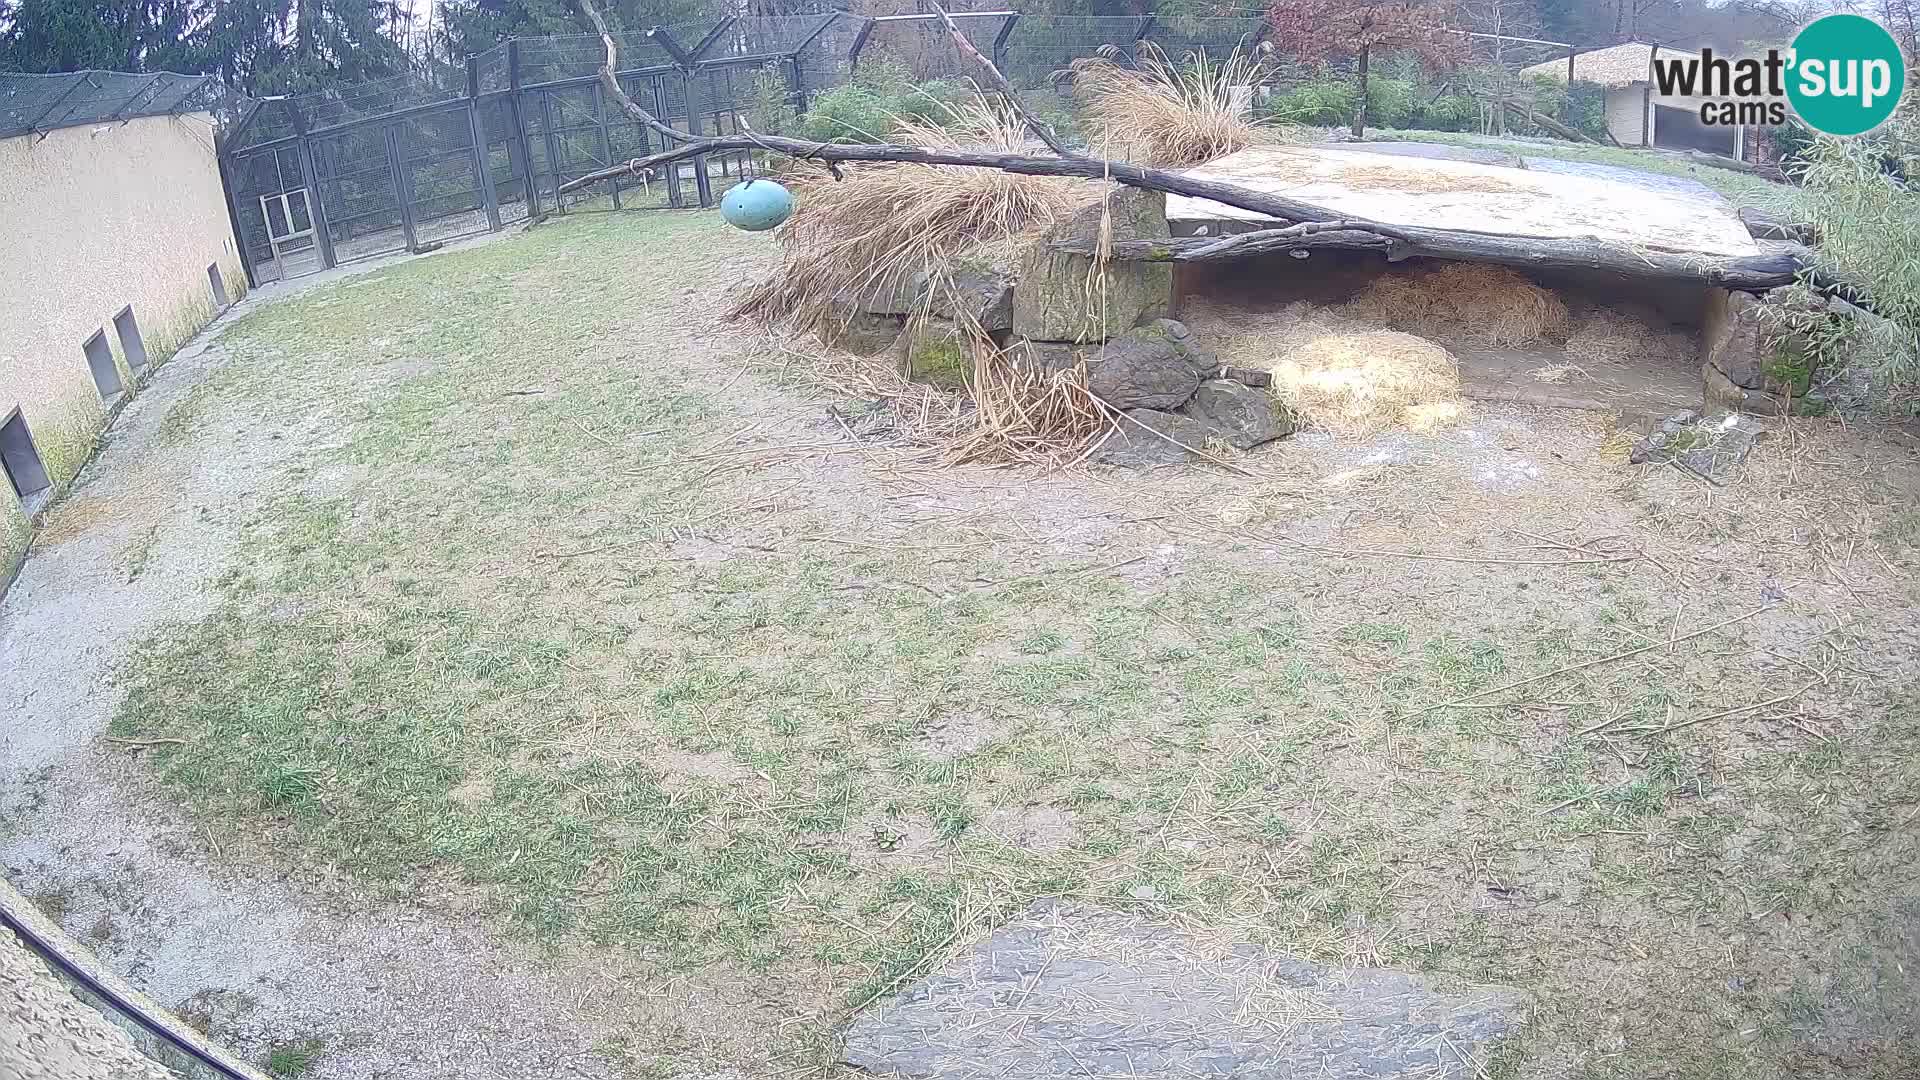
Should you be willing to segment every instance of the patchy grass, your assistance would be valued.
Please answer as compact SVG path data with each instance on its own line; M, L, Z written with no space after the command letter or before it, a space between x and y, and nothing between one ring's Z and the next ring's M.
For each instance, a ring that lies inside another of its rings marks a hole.
M1326 961L1415 967L1439 979L1510 982L1536 995L1532 1027L1497 1059L1514 1076L1558 1061L1570 1076L1799 1076L1896 1046L1913 995L1890 974L1912 878L1920 697L1879 643L1912 612L1912 590L1874 568L1912 565L1898 546L1838 563L1877 609L1793 577L1790 600L1763 605L1757 548L1691 559L1684 544L1770 544L1807 567L1841 551L1837 538L1787 527L1785 503L1724 497L1705 511L1685 479L1563 472L1534 502L1490 501L1465 472L1388 494L1320 495L1299 486L1308 458L1253 458L1258 483L932 472L908 457L855 449L820 411L737 370L710 315L720 289L771 248L692 215L557 220L512 241L385 269L378 288L343 282L249 315L224 338L236 359L199 404L208 416L262 411L287 431L319 430L247 526L213 615L157 633L127 666L115 735L186 740L153 753L167 782L216 829L263 833L290 857L338 867L385 897L473 901L522 934L618 951L630 971L745 989L734 1013L651 1022L604 1056L665 1063L681 1040L744 1070L823 1065L835 1024L1036 898L1065 894L1263 941ZM1660 558L1602 563L1503 533L1517 521L1570 537L1628 533ZM643 268L657 252L698 250L714 260L670 277ZM1307 549L1281 535L1299 523L1324 523L1350 547Z
M279 1043L272 1046L265 1055L264 1064L267 1073L282 1080L297 1080L309 1073L320 1060L327 1048L323 1039L311 1038L293 1042Z

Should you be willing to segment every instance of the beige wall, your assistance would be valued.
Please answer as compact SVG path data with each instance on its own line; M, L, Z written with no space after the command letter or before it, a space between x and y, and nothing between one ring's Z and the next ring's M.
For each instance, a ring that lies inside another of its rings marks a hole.
M107 415L82 355L82 342L104 327L128 388L133 384L111 324L114 314L131 303L153 361L167 357L215 314L205 267L218 262L231 299L244 293L246 282L228 220L213 145L212 118L202 113L76 127L0 140L0 418L18 403L58 491L70 482L95 445ZM11 487L0 481L0 582L24 543L25 523Z
M1646 83L1633 83L1626 87L1607 89L1604 100L1606 121L1609 132L1617 142L1626 147L1640 147L1646 120Z

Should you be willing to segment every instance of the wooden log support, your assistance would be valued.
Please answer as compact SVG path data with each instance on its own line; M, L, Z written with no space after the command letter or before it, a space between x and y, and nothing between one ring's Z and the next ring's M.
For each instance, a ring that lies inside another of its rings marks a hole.
M1525 237L1399 226L1395 238L1335 221L1253 231L1222 237L1193 237L1151 241L1121 241L1113 243L1108 257L1120 261L1195 262L1328 249L1377 251L1392 261L1421 257L1497 264L1526 269L1573 269L1610 272L1640 278L1690 282L1746 291L1761 291L1793 282L1804 264L1796 255L1783 251L1742 258L1705 256L1695 252L1653 250L1585 238ZM1092 245L1069 240L1054 243L1056 250L1091 255Z

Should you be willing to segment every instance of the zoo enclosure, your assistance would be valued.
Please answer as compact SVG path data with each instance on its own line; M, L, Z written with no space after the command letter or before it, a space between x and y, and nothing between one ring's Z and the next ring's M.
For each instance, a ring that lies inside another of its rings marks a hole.
M456 66L293 96L250 101L237 111L223 138L221 165L247 271L256 284L393 252L416 251L604 198L613 208L712 206L714 178L751 173L754 159L747 151L704 155L650 173L627 175L566 194L559 190L572 179L665 149L658 135L624 115L597 78L605 47L597 34L514 39ZM883 57L903 64L919 79L973 75L936 15L861 16L830 11L819 15L739 17L615 34L621 88L666 124L695 136L739 133L743 114L781 103L803 113L813 95L846 82L862 61ZM1044 91L1076 60L1099 55L1132 64L1149 45L1172 58L1200 52L1217 58L1260 43L1268 29L1263 17L1042 16L999 10L955 13L956 26L1023 91Z
M256 284L393 252L428 250L441 243L605 198L614 208L712 206L714 179L752 171L748 152L703 155L651 174L627 176L561 195L569 180L662 149L660 137L624 115L597 80L605 50L597 34L511 40L456 67L286 97L250 101L237 111L223 138L221 164L247 271ZM935 15L864 17L835 12L818 15L724 18L714 25L687 24L616 34L622 88L662 121L691 135L736 133L743 115L771 94L803 112L812 95L846 82L862 59L887 54L926 77L965 73L964 63ZM1164 20L1153 17L1024 17L1014 10L954 14L964 33L1023 89L1041 88L1074 60L1103 52L1128 59L1148 40L1175 56L1197 50L1226 52L1259 39L1265 23L1257 17Z

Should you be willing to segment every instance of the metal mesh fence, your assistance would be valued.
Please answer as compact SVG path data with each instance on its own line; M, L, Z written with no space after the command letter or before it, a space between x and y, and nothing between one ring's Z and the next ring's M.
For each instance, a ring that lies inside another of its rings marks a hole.
M1046 16L1034 17L1022 16L1016 23L1002 51L1003 71L1013 85L1024 90L1047 86L1057 73L1066 70L1074 60L1110 52L1118 59L1130 62L1134 45L1152 24L1144 17Z
M509 41L457 67L247 104L227 131L223 160L243 248L263 278L389 251L409 249L543 213L607 203L616 208L711 204L714 181L753 171L752 152L713 153L665 167L619 173L563 194L567 183L665 150L660 135L624 114L597 79L606 51L598 34ZM673 129L706 135L741 132L744 119L786 107L801 110L869 64L898 63L916 80L976 77L936 15L858 16L838 10L805 14L741 17L616 34L621 86L640 105ZM1042 16L990 10L955 14L958 27L1023 93L1057 85L1075 60L1098 55L1133 64L1149 45L1177 64L1198 52L1217 59L1260 45L1266 24L1258 14L1203 16ZM73 77L0 76L0 124L25 129L86 117L175 107L210 80L83 73ZM1529 61L1557 46L1502 42L1500 57Z
M92 70L57 74L0 74L0 139L69 127L158 115L220 111L231 97L213 76L193 76L170 73L132 74Z

